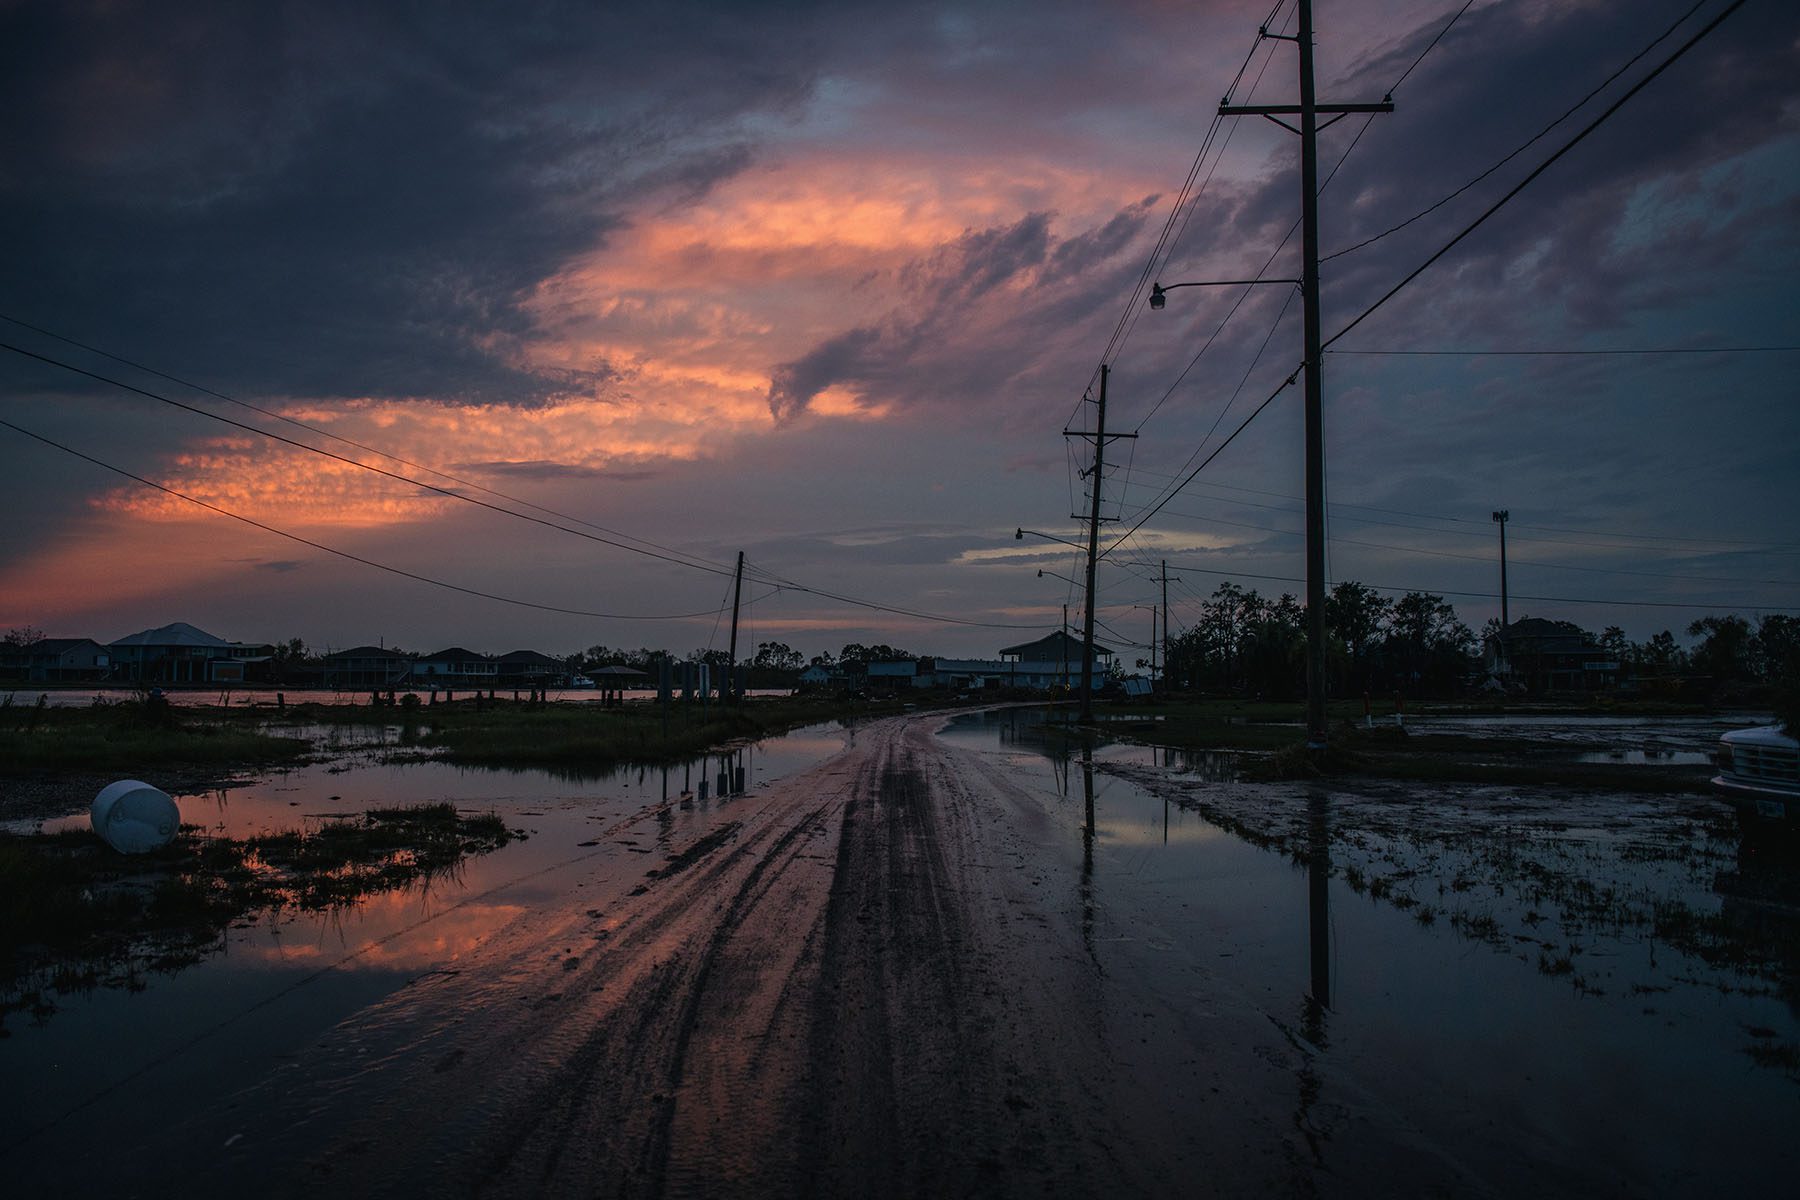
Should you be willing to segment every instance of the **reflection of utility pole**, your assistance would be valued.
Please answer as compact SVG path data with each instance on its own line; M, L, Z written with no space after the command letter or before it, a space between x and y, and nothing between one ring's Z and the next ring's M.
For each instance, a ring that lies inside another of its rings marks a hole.
M1311 1002L1320 1013L1330 1008L1329 883L1331 869L1329 842L1329 797L1321 790L1316 790L1309 797L1308 868Z
M1259 30L1259 37L1294 41L1298 49L1300 101L1298 105L1220 105L1220 116L1261 115L1300 135L1303 244L1302 286L1305 330L1305 448L1308 645L1307 652L1307 738L1309 747L1323 750L1326 744L1325 520L1319 267L1317 139L1319 113L1335 114L1329 124L1347 114L1392 112L1393 103L1323 105L1316 102L1314 78L1312 0L1298 0L1298 27L1296 35L1286 36ZM1298 130L1278 118L1296 114L1301 121Z
M1081 893L1083 905L1083 933L1089 952L1093 953L1094 908L1093 903L1093 856L1095 836L1095 799L1091 747L1084 742L1081 765L1083 773L1085 805L1085 818L1083 838L1083 859Z
M1510 515L1509 510L1497 510L1492 512L1492 520L1500 526L1500 541L1501 593L1502 606L1500 634L1499 638L1501 663L1506 674L1510 676L1510 661L1507 651L1507 628L1509 624L1505 528Z

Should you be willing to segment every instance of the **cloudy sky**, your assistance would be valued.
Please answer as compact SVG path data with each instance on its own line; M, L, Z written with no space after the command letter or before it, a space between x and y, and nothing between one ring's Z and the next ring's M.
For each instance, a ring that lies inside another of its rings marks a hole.
M0 623L104 640L179 619L232 639L486 649L722 645L735 554L747 556L745 644L780 638L809 653L857 640L970 656L1050 631L1079 600L1075 551L1016 528L1077 540L1087 388L1109 360L1109 428L1141 435L1113 446L1102 495L1114 549L1100 568L1102 620L1116 639L1146 639L1165 559L1177 632L1219 582L1302 593L1300 388L1288 388L1178 495L1165 495L1299 365L1301 305L1292 286L1183 289L1152 313L1146 283L1298 275L1298 139L1256 117L1213 123L1218 103L1284 103L1297 95L1294 45L1255 37L1274 0L756 4L158 3L0 0L0 419L67 449L0 427ZM1800 404L1800 232L1800 8L1751 0L1325 357L1332 579L1445 593L1472 627L1499 611L1495 508L1508 508L1512 613L1621 625L1636 639L1710 612L1800 605ZM1448 0L1317 0L1320 99L1396 102L1393 115L1345 118L1321 136L1324 332L1336 333L1730 5L1732 0L1476 0ZM1623 68L1616 82L1482 181L1397 232L1354 250L1494 167ZM1469 355L1471 349L1610 353Z

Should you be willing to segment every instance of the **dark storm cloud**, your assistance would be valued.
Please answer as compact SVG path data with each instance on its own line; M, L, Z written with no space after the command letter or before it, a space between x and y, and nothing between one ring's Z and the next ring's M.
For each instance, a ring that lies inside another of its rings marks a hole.
M1630 311L1715 285L1708 275L1771 237L1793 244L1793 229L1755 188L1706 177L1708 169L1800 127L1800 11L1789 5L1748 5L1648 86L1466 241L1398 306L1408 316L1477 331L1525 324L1551 306L1577 329L1615 327ZM1579 100L1691 6L1679 1L1634 7L1624 30L1617 11L1597 5L1536 10L1517 4L1473 9L1396 93L1397 113L1378 117L1326 193L1324 247L1327 254L1381 232L1475 177ZM1468 223L1722 9L1708 5L1592 102L1471 192L1399 234L1325 265L1329 293L1339 324ZM1330 99L1378 99L1440 27L1435 20L1330 86ZM1245 206L1245 217L1276 222L1292 210L1297 177L1285 169ZM1327 171L1354 134L1343 133L1322 158ZM1397 312L1387 328L1405 327Z
M1101 226L1060 240L1052 234L1050 213L1031 213L1008 225L967 232L954 242L908 265L898 274L905 300L876 324L855 327L824 340L803 357L775 367L767 399L773 416L782 421L804 410L816 395L835 384L880 391L882 397L912 403L978 398L983 409L1004 401L999 389L1031 356L1030 343L1066 315L1059 311L1074 295L1076 308L1090 311L1097 296L1111 295L1123 258L1151 216L1152 197L1117 213Z
M528 328L519 304L536 284L615 228L631 199L662 187L693 195L746 166L752 151L730 129L737 116L789 105L811 86L815 46L739 6L40 4L10 5L0 19L0 101L9 115L0 139L0 222L10 233L0 276L0 308L192 372L247 395L416 396L523 403L584 386L587 380L523 373L509 365L507 347Z

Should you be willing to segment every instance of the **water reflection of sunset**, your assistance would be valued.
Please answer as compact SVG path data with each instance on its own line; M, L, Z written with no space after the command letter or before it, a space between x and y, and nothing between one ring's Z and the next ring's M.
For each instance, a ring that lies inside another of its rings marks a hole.
M232 944L233 956L289 966L312 962L324 965L354 952L363 966L399 970L420 970L437 966L469 953L495 932L526 910L520 905L469 902L459 904L413 890L373 894L350 908L329 913L282 913L241 931Z

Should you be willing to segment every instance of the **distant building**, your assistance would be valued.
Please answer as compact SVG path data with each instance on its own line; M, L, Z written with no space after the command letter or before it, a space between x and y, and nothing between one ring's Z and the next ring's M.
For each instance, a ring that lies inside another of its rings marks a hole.
M231 643L184 622L176 623L140 632L115 641L108 646L115 679L141 683L204 683L221 681L214 668L213 663L230 664L232 660L251 658L268 651L270 647ZM226 665L220 673L241 679L243 667Z
M867 686L872 689L891 691L913 687L919 676L919 663L911 660L894 661L872 661L866 664Z
M420 656L413 665L411 682L423 686L464 687L494 687L498 685L498 663L496 659L461 647L452 647L427 655Z
M107 648L88 638L45 638L22 647L6 647L0 658L0 672L12 678L38 682L102 681L111 671L111 655Z
M1036 641L1001 649L998 653L1001 660L1061 663L1067 661L1071 666L1072 674L1079 675L1081 671L1083 642L1060 630ZM1095 660L1095 674L1101 674L1109 670L1115 651L1093 642L1092 647Z
M1009 681L1004 685L1036 689L1049 689L1055 687L1079 687L1083 671L1083 642L1060 630L1036 641L1000 649L999 657L1010 669ZM1092 687L1097 690L1110 673L1116 652L1098 643L1092 643Z
M1491 674L1506 681L1523 685L1530 692L1607 690L1618 684L1623 666L1599 645L1593 635L1570 622L1535 618L1523 618L1505 627L1504 639L1491 635L1484 640L1483 667Z
M407 684L411 673L412 661L410 656L384 648L365 645L329 654L322 659L324 687L331 689L350 690L385 688Z
M504 687L544 687L556 684L570 676L566 663L533 650L516 650L499 656L496 660L498 685Z

